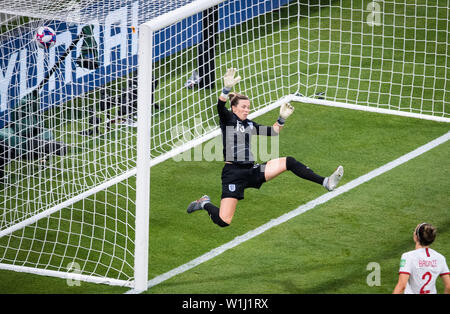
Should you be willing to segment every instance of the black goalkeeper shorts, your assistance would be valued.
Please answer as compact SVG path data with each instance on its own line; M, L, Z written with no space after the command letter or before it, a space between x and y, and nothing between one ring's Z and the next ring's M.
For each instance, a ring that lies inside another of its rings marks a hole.
M254 188L259 189L264 182L266 182L265 177L265 168L266 164L228 164L226 163L222 171L222 176L221 174L222 182L222 198L235 198L239 200L244 199L244 190L247 188Z

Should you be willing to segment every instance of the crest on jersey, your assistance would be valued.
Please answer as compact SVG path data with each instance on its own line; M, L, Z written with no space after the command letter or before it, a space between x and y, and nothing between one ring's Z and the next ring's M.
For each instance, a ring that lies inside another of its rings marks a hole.
M241 133L245 133L246 131L246 127L242 122L238 121L237 120L236 130L240 131ZM253 124L252 122L248 122L248 125L250 128L251 131L253 128Z
M236 189L235 184L229 184L229 186L228 187L230 192L234 192Z

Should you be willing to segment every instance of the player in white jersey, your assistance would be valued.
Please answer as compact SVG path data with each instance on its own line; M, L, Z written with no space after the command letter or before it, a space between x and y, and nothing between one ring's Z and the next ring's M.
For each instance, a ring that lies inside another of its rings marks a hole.
M398 282L393 292L395 294L436 294L436 279L440 276L445 284L444 293L450 294L450 272L444 256L429 247L434 241L436 234L436 228L430 224L422 223L417 226L413 234L413 238L416 245L415 250L404 253L401 257Z

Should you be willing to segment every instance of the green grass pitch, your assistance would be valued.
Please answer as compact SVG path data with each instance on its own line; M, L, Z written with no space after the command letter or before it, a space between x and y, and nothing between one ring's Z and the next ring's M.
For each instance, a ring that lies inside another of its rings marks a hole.
M245 243L206 263L150 289L150 293L389 293L395 284L400 253L413 249L412 232L418 222L427 221L437 225L439 234L433 248L448 256L450 252L446 244L450 239L448 212L449 171L446 162L450 149L448 142L364 184ZM291 173L286 173L266 184L259 190L247 190L245 199L239 203L232 225L224 230L211 223L206 212L198 212L188 215L185 211L188 202L207 192L216 203L220 196L220 178L221 162L176 162L170 160L152 168L150 230L150 279L185 263L307 202L327 192L321 187L299 179ZM280 156L293 155L319 173L327 175L338 163L345 166L343 184L409 152L448 131L448 124L339 109L299 104L280 137ZM5 271L0 271L0 291L7 293L122 293L129 289L84 283L78 286L69 287L65 280ZM371 261L381 265L381 287L369 287L366 283L366 267ZM259 122L269 124L278 116L275 111L258 118ZM330 124L335 126L334 133L329 131Z

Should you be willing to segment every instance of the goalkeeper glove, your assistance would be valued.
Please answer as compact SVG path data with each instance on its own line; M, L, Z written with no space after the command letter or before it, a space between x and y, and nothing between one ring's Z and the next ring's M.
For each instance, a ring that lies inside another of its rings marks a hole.
M223 77L224 85L222 92L222 96L226 98L228 97L228 94L231 90L241 79L241 77L239 76L235 77L236 71L237 70L233 68L229 68Z
M293 113L294 109L294 107L288 103L284 103L280 108L280 114L278 119L277 122L280 126L283 126L285 122L286 119Z

